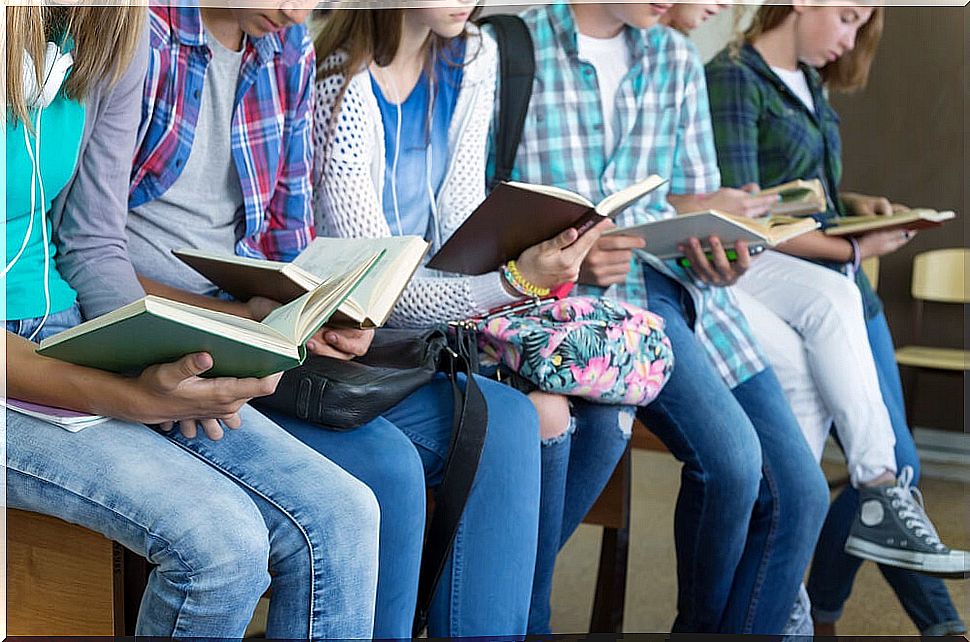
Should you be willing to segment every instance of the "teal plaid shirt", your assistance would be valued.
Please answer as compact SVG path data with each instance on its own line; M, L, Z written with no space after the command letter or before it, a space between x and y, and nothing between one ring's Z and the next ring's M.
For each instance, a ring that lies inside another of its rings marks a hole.
M595 202L652 174L669 177L671 181L617 216L617 225L626 226L677 215L666 195L708 193L721 187L716 161L703 68L694 47L684 37L662 26L644 31L627 28L626 35L634 63L624 78L615 96L617 144L611 155L605 153L604 119L594 67L578 57L576 26L568 4L535 7L521 14L531 32L536 52L536 75L533 94L514 168L512 179L567 188ZM679 281L691 295L698 315L694 331L728 385L732 388L765 369L767 364L730 289L711 287L696 281L674 262L664 262L640 252L626 283L606 291L592 286L579 286L579 293L613 296L647 308L648 302L641 260ZM489 175L494 167L494 157L489 158Z
M723 50L705 66L718 160L724 186L737 187L752 182L767 188L793 180L819 178L823 184L828 202L828 210L817 217L824 225L827 220L847 214L839 195L842 170L839 118L827 99L819 72L807 65L800 65L812 94L815 111L811 111L772 70L753 46L746 44L737 51ZM881 312L881 303L864 273L860 271L855 277L863 297L867 319ZM844 265L819 262L834 269L842 269Z

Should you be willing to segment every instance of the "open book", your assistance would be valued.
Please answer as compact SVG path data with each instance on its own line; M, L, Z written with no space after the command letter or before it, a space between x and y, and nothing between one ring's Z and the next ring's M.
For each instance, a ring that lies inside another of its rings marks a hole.
M462 274L477 275L495 270L506 261L516 258L526 249L555 236L573 226L581 235L606 217L613 218L633 203L665 183L665 179L658 176L651 177L617 192L595 204L578 194L561 188L513 182L500 183L458 229L428 263L429 268Z
M827 201L824 189L819 178L809 180L795 180L769 188L761 190L760 195L775 194L781 195L781 200L771 207L771 214L778 216L795 216L808 215L827 211Z
M350 270L325 282L272 312L261 322L149 295L137 301L43 340L37 351L46 356L77 364L122 373L137 372L150 365L175 361L186 354L205 351L211 354L215 366L204 376L260 377L294 367L302 363L306 355L305 342L322 326L380 258L380 253L374 253L361 260Z
M110 420L110 418L97 415L91 415L76 411L33 403L8 397L0 400L0 405L14 412L38 419L72 432L78 432L82 429L100 424Z
M939 211L922 208L901 211L888 216L847 216L831 220L831 227L825 228L825 234L831 236L854 236L877 230L898 229L919 229L939 226L956 216L953 211Z
M335 273L349 271L360 256L382 251L383 257L340 306L330 322L334 326L373 328L384 324L427 251L428 243L416 235L374 239L364 238L317 238L291 263L212 254L190 249L176 250L172 253L223 290L237 299L245 301L257 295L285 303L292 301L318 286Z
M717 236L725 247L731 247L738 241L745 241L751 246L771 247L816 229L819 224L812 218L792 220L753 219L735 216L715 210L680 215L648 223L609 231L606 235L613 234L642 237L646 243L644 251L661 259L670 259L683 255L678 246L695 236L706 249L710 249L706 241L709 236Z

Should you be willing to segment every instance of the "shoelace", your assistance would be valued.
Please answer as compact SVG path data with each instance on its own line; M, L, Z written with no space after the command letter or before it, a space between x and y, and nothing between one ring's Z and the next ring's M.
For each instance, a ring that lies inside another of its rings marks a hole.
M904 520L906 527L913 531L917 537L922 537L926 544L941 552L945 551L946 547L941 542L938 534L925 511L923 497L919 489L912 486L912 481L914 474L912 467L905 466L898 478L896 486L887 490L887 495L893 498L891 503L893 508L897 510L899 518Z

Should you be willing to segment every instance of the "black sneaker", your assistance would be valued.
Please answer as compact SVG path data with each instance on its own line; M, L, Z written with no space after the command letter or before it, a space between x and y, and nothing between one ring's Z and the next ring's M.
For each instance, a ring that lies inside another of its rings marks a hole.
M911 486L913 469L908 466L903 469L894 487L860 488L860 510L845 543L845 551L850 554L879 563L937 576L951 578L970 578L970 555L965 551L950 549L943 544L925 511L921 491Z

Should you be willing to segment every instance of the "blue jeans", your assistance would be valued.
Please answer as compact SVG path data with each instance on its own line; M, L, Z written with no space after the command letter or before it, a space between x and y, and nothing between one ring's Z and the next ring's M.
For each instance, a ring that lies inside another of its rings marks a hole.
M7 496L10 507L51 515L99 532L155 563L141 605L135 633L149 636L241 638L261 595L272 586L267 635L278 638L358 638L371 636L377 576L378 506L366 486L286 433L249 406L239 411L244 424L217 442L163 436L140 424L114 420L74 433L13 412L7 412ZM76 324L78 316L70 312L52 316L42 330L41 338ZM34 322L10 321L6 329L30 335Z
M585 517L606 485L627 445L633 420L633 408L599 404L571 398L572 430L561 436L544 441L541 450L542 475L539 524L539 543L529 616L528 634L543 635L551 632L551 597L554 570L557 554Z
M838 620L863 560L844 552L843 547L859 508L859 492L850 486L844 489L832 503L820 536L807 585L813 606L813 615L818 621L831 622ZM890 566L879 565L879 569L913 622L923 635L940 635L966 629L941 579ZM883 398L888 410L896 439L895 450L897 470L910 465L914 471L914 485L918 482L920 467L917 451L905 415L905 406L892 338L884 314L880 314L866 322Z
M478 472L452 551L434 597L429 616L429 637L521 635L525 633L536 552L539 494L539 448L538 421L533 406L523 394L493 381L476 378L488 403L488 432ZM345 468L375 491L381 510L381 547L374 638L411 638L425 519L425 486L438 486L450 441L453 403L451 383L441 374L430 384L423 387L376 420L350 432L333 432L313 427L280 415L271 415L297 438Z
M674 524L678 574L678 614L673 628L674 632L705 632L779 634L786 624L828 507L828 490L822 473L802 435L773 370L764 371L731 390L726 386L692 330L693 304L683 287L648 266L645 270L650 310L664 317L677 362L672 375L659 397L638 415L684 465Z

